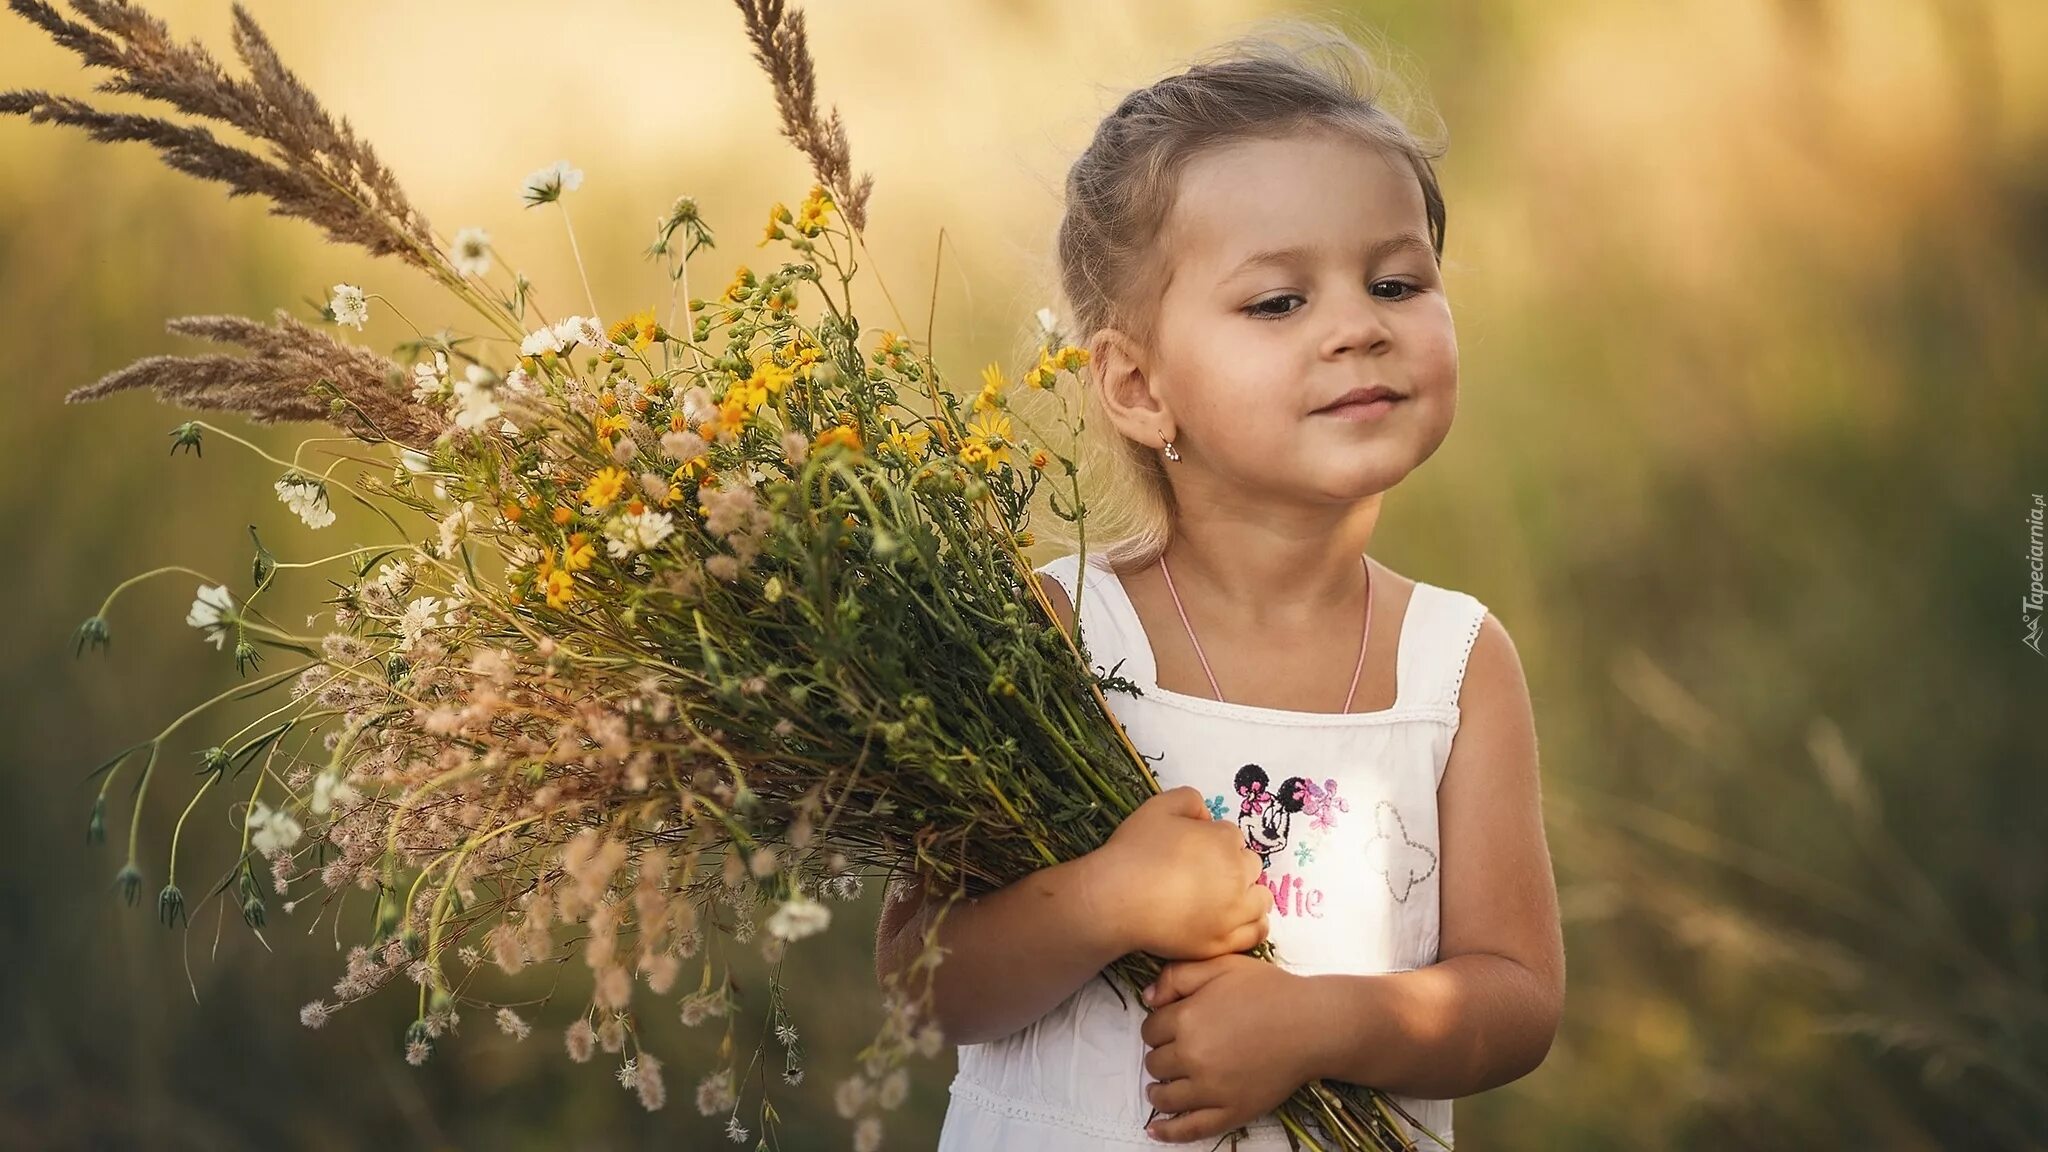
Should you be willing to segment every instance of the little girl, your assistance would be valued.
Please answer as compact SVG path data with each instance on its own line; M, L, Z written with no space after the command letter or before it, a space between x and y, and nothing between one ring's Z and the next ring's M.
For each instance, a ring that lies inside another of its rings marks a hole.
M1102 848L955 907L939 925L933 1010L960 1057L939 1145L942 1152L1137 1149L1243 1133L1241 1151L1289 1147L1273 1109L1311 1079L1343 1080L1387 1090L1422 1126L1406 1128L1421 1149L1452 1141L1452 1099L1511 1082L1541 1064L1560 1022L1565 974L1555 890L1541 819L1534 725L1519 660L1504 628L1473 596L1403 577L1366 555L1384 495L1439 448L1454 418L1456 337L1439 270L1446 214L1427 148L1374 99L1371 58L1340 33L1308 24L1306 49L1262 38L1125 97L1072 168L1059 243L1062 281L1091 354L1090 426L1113 432L1111 464L1130 530L1103 551L1067 555L1038 569L1065 627L1078 627L1092 661L1138 685L1107 699L1165 789L1136 810ZM916 885L892 886L878 937L878 969L891 974L916 954L931 906ZM1138 1005L1097 974L1115 957L1141 949L1171 961ZM1270 937L1278 964L1241 954Z

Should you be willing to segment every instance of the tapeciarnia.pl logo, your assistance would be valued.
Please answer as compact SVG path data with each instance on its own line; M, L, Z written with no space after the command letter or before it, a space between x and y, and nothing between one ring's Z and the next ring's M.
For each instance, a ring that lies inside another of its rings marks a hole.
M2028 514L2029 544L2027 554L2030 576L2028 592L2022 603L2023 643L2039 655L2043 655L2043 628L2044 608L2048 608L2048 587L2044 587L2044 567L2048 567L2048 559L2044 559L2044 515L2048 515L2048 503L2043 494L2035 493Z

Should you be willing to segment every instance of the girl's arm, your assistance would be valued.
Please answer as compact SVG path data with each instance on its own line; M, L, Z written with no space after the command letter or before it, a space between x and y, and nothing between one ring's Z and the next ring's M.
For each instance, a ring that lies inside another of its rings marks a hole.
M1527 685L1513 643L1499 621L1488 614L1472 650L1459 699L1463 715L1439 789L1442 930L1439 962L1414 970L1376 975L1308 976L1294 1014L1302 1024L1308 1075L1351 1082L1422 1098L1449 1098L1473 1094L1516 1080L1541 1065L1560 1025L1565 988L1565 968L1558 902L1542 819L1536 737Z
M1093 854L1047 867L977 899L957 901L940 925L939 938L945 949L944 960L933 968L933 1015L949 1044L981 1043L1005 1036L1039 1019L1128 949L1112 934L1116 916L1098 914ZM920 952L935 902L928 901L921 882L905 878L892 882L883 909L876 948L878 978L905 971ZM922 991L915 971L906 978L910 991Z

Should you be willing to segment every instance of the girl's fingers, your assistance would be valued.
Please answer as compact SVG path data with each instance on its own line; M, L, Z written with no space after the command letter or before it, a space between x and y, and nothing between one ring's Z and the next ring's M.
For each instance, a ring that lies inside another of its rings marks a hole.
M1192 1078L1177 1078L1152 1084L1147 1087L1147 1100L1150 1105L1162 1113L1181 1113L1210 1104L1209 1093Z
M1143 1060L1144 1068L1158 1081L1169 1082L1186 1076L1187 1072L1184 1062L1180 1059L1179 1046L1170 1043L1149 1049Z
M1242 902L1244 909L1243 916L1247 921L1259 919L1273 911L1274 903L1270 890L1261 884L1254 884L1248 888Z
M1156 1139L1171 1142L1184 1142L1215 1137L1229 1131L1231 1126L1226 1111L1218 1107L1205 1107L1177 1116L1156 1120L1147 1126L1147 1132Z
M1266 940L1268 935L1268 926L1266 920L1262 917L1241 927L1232 941L1232 953L1239 953L1248 951Z

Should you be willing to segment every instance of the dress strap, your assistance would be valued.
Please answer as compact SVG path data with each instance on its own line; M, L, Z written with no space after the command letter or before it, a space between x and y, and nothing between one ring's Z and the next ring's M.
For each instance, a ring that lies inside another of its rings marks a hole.
M1101 553L1089 553L1085 573L1081 570L1080 553L1069 553L1039 567L1037 571L1052 576L1062 587L1075 609L1077 630L1092 667L1106 676L1113 668L1116 674L1137 684L1142 689L1156 685L1156 669L1151 646L1135 608L1117 577Z
M1456 707L1470 653L1488 611L1487 606L1469 594L1417 581L1403 623L1397 658L1399 702L1404 705Z

